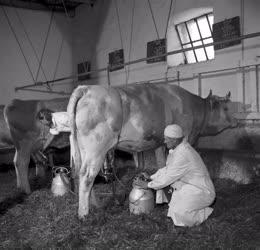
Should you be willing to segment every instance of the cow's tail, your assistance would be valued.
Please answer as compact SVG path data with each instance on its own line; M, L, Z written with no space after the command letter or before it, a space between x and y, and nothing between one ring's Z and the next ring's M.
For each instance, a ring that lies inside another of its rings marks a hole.
M76 117L76 113L78 101L83 97L86 92L87 92L88 88L87 86L78 86L73 92L71 96L68 104L67 111L69 115L70 125L71 135L70 139L71 153L71 166L72 168L74 164L74 174L76 174L77 175L81 166L82 161L79 147L78 142L77 136Z

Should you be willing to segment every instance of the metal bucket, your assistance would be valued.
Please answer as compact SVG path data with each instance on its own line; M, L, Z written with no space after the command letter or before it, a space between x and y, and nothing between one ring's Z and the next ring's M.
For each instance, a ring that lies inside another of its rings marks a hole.
M147 214L151 212L154 208L155 203L154 200L154 195L152 190L150 189L143 189L136 186L133 186L133 188L129 195L129 208L131 213L139 215L138 214L146 213Z
M53 173L54 176L51 187L51 190L54 196L62 196L66 194L71 188L69 177L70 172L67 168L63 166L59 166L54 168Z

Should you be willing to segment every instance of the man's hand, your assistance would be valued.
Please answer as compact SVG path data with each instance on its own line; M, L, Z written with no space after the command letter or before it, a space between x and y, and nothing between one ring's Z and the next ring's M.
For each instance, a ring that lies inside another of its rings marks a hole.
M141 173L144 179L146 180L150 180L150 175L148 173L144 172Z
M150 175L148 173L144 172L140 172L137 176L138 178L144 181L149 181L150 179Z
M133 183L133 185L137 186L141 188L146 189L148 188L148 182L144 181L139 178L136 178Z

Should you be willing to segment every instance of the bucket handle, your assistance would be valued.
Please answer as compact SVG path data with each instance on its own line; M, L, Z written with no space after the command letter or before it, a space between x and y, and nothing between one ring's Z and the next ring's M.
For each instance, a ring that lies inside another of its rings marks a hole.
M67 168L63 166L58 166L60 167L55 168L53 171L55 175L59 174L60 173L65 173L67 176L70 172Z
M145 191L138 199L133 202L129 201L130 203L136 205L136 203L145 195Z

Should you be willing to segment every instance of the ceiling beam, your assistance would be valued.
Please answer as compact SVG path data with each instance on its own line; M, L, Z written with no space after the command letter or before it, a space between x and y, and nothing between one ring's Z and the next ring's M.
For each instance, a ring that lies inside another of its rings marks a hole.
M62 0L0 0L0 5L19 8L35 10L46 11L50 11L52 10L58 12L65 12ZM71 13L73 16L75 8L81 4L88 4L92 6L93 3L94 5L94 0L64 0L65 5L68 12L73 12L73 14Z

